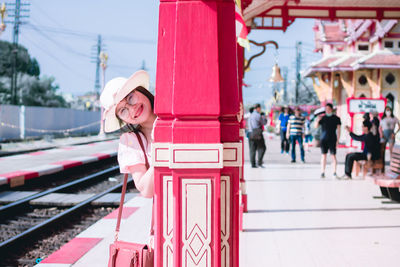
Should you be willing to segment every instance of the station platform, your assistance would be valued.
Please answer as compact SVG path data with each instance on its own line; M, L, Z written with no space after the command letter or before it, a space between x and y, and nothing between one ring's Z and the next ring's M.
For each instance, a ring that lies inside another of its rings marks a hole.
M243 230L240 234L240 267L261 267L266 266L283 267L302 266L307 267L342 266L361 267L396 266L399 260L398 256L400 223L400 203L394 203L382 198L378 187L371 180L355 177L351 180L337 180L332 177L332 171L328 163L325 180L320 178L320 152L318 148L312 148L306 155L306 163L290 163L290 155L280 154L279 139L267 140L267 151L265 159L265 168L252 169L247 159L244 166L248 200L248 212L243 215ZM115 210L111 218L107 216L77 236L59 250L42 261L37 267L98 266L107 266L109 244L113 242L116 219ZM141 197L135 197L126 204L126 217L121 224L120 240L146 243L148 238L152 201ZM345 148L338 151L338 173L343 175ZM248 159L247 145L244 158Z
M118 142L119 140L114 137L100 139L96 135L95 137L77 138L70 138L58 140L53 145L57 147L49 149L45 142L38 141L38 143L22 143L16 144L8 151L21 152L29 151L34 147L37 149L45 149L32 152L9 156L4 156L0 157L0 185L8 184L12 187L24 184L25 180L36 178L41 176L55 173L63 170L114 156L117 154Z

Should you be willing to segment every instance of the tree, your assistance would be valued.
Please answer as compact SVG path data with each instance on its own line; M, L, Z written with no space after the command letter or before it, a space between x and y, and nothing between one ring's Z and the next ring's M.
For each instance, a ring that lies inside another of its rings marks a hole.
M18 48L16 69L18 73L25 73L34 76L39 77L40 73L40 68L38 63L36 59L29 56L28 50L24 47L19 45ZM13 56L13 47L12 43L7 42L3 41L0 41L0 76L4 76L11 77L11 71Z
M38 62L35 58L31 58L26 48L22 46L18 46L18 55L16 68L18 73L17 78L17 88L19 103L20 105L33 106L60 107L67 107L69 106L63 97L57 94L58 87L55 83L55 79L52 77L45 77L39 78L40 74L40 67ZM13 48L12 44L8 42L0 41L0 104L11 104L11 92L10 88L11 76L11 63L13 59Z
M20 102L19 104L27 106L34 106L57 107L69 107L68 103L64 99L63 97L57 94L58 85L54 84L54 77L44 77L40 79L34 76L31 76L27 74L18 74L18 88Z

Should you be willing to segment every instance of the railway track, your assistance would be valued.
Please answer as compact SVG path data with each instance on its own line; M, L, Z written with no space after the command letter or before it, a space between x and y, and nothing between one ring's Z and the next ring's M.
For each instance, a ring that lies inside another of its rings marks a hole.
M122 186L121 177L109 177L118 173L118 166L114 166L65 184L43 191L13 202L0 207L0 212L2 235L9 235L1 237L0 250L1 254L14 251L14 249L23 245L36 243L45 238L50 229L61 229L72 216L80 216L89 210L98 209L105 210L101 212L106 214L112 210L109 207L106 211L102 206L95 208L92 206L93 202L112 192L120 190ZM69 194L74 191L79 195L83 192L97 191L77 203L64 205L57 204L46 206L42 204L33 204L37 201L47 196L58 194ZM107 183L102 186L98 186L102 181ZM110 179L114 185L110 187Z

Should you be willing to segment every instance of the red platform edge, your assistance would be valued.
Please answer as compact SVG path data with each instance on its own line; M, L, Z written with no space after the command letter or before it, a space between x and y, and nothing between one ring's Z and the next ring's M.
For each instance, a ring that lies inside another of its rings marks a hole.
M15 179L19 179L23 178L23 180L27 180L41 176L40 174L39 176L39 171L31 170L20 170L18 171L11 172L5 173L0 173L0 184L4 184L6 183L10 184L10 180ZM73 160L68 160L53 162L54 163L44 164L47 165L57 165L61 166L63 170L74 167L79 166L85 164L81 161L77 161L72 159ZM114 156L114 152L113 154L101 153L94 153L89 156L96 158L98 159L96 160L102 160ZM40 172L44 172L44 170L40 168ZM28 155L32 155L32 153L28 153ZM40 154L36 154L33 156L37 156ZM50 173L45 173L48 174Z
M63 246L58 250L39 263L46 263L67 264L72 264L79 260L80 258L100 242L103 238L80 238L76 237Z
M128 218L135 212L140 208L138 207L124 207L122 213L121 217L122 219L126 219ZM118 209L115 209L115 210L103 218L104 219L117 219L118 215Z

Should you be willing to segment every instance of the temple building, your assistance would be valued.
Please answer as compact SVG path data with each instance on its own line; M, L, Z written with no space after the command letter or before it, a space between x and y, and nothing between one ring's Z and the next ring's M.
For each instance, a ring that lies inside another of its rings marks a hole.
M396 116L400 118L400 105L399 101L400 95L400 25L397 20L371 20L348 20L330 21L316 20L314 28L315 34L315 43L316 51L323 54L322 59L310 66L304 75L312 78L314 88L321 103L330 102L337 106L337 113L342 121L342 127L350 124L356 133L361 131L361 118L364 112L371 111L382 113L386 104L392 107Z

